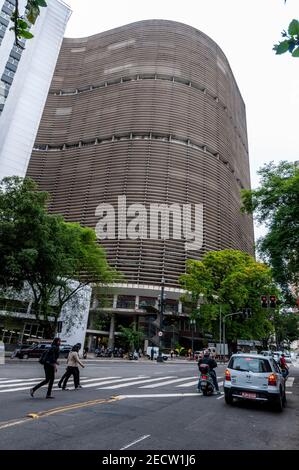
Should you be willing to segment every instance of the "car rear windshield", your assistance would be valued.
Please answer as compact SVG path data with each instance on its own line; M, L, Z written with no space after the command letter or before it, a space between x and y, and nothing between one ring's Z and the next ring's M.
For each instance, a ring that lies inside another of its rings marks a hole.
M260 373L264 373L271 372L271 367L268 360L259 358L247 357L241 356L243 357L232 357L228 366L231 369L248 372Z

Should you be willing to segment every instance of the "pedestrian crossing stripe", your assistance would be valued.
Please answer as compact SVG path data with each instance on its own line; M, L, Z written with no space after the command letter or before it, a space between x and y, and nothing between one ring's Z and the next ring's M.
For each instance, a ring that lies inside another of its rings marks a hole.
M80 382L84 388L95 388L98 390L110 390L119 389L136 385L141 389L152 389L172 385L178 389L183 388L196 387L199 378L189 381L193 378L189 376L184 377L170 376L152 377L145 375L136 375L138 376L128 377L115 376L91 378L85 376L80 378ZM30 390L35 385L45 378L42 377L21 379L3 378L0 379L0 393L6 393ZM293 387L295 378L293 377L289 377L286 383L286 387L289 388ZM55 379L53 389L56 390L60 390L57 385L60 379ZM223 387L223 381L218 382L219 387ZM287 390L286 394L292 394L291 390Z

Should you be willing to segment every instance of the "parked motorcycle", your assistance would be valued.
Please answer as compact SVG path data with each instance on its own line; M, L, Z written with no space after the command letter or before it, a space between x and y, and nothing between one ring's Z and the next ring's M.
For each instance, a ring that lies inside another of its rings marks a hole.
M213 394L214 390L214 385L213 381L208 364L202 364L199 366L200 376L200 386L199 388L202 392L204 396L209 396Z
M134 353L131 352L130 351L128 356L129 360L138 360L138 354L135 350Z

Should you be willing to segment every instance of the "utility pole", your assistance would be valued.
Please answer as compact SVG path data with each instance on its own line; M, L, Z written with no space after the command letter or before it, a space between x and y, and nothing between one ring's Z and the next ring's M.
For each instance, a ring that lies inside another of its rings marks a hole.
M161 350L162 346L163 326L164 303L164 295L165 281L164 277L162 277L161 284L160 307L160 314L159 333L159 353L157 358L157 362L163 362L162 354Z

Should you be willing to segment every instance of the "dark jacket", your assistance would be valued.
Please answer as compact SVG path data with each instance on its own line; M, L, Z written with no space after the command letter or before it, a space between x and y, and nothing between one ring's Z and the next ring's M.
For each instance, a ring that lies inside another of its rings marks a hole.
M52 345L50 349L48 351L45 360L45 364L49 364L53 365L58 363L57 362L59 355L59 347L55 346Z
M210 369L212 370L217 367L217 364L215 360L209 357L204 357L198 361L198 367L202 364L208 364Z

